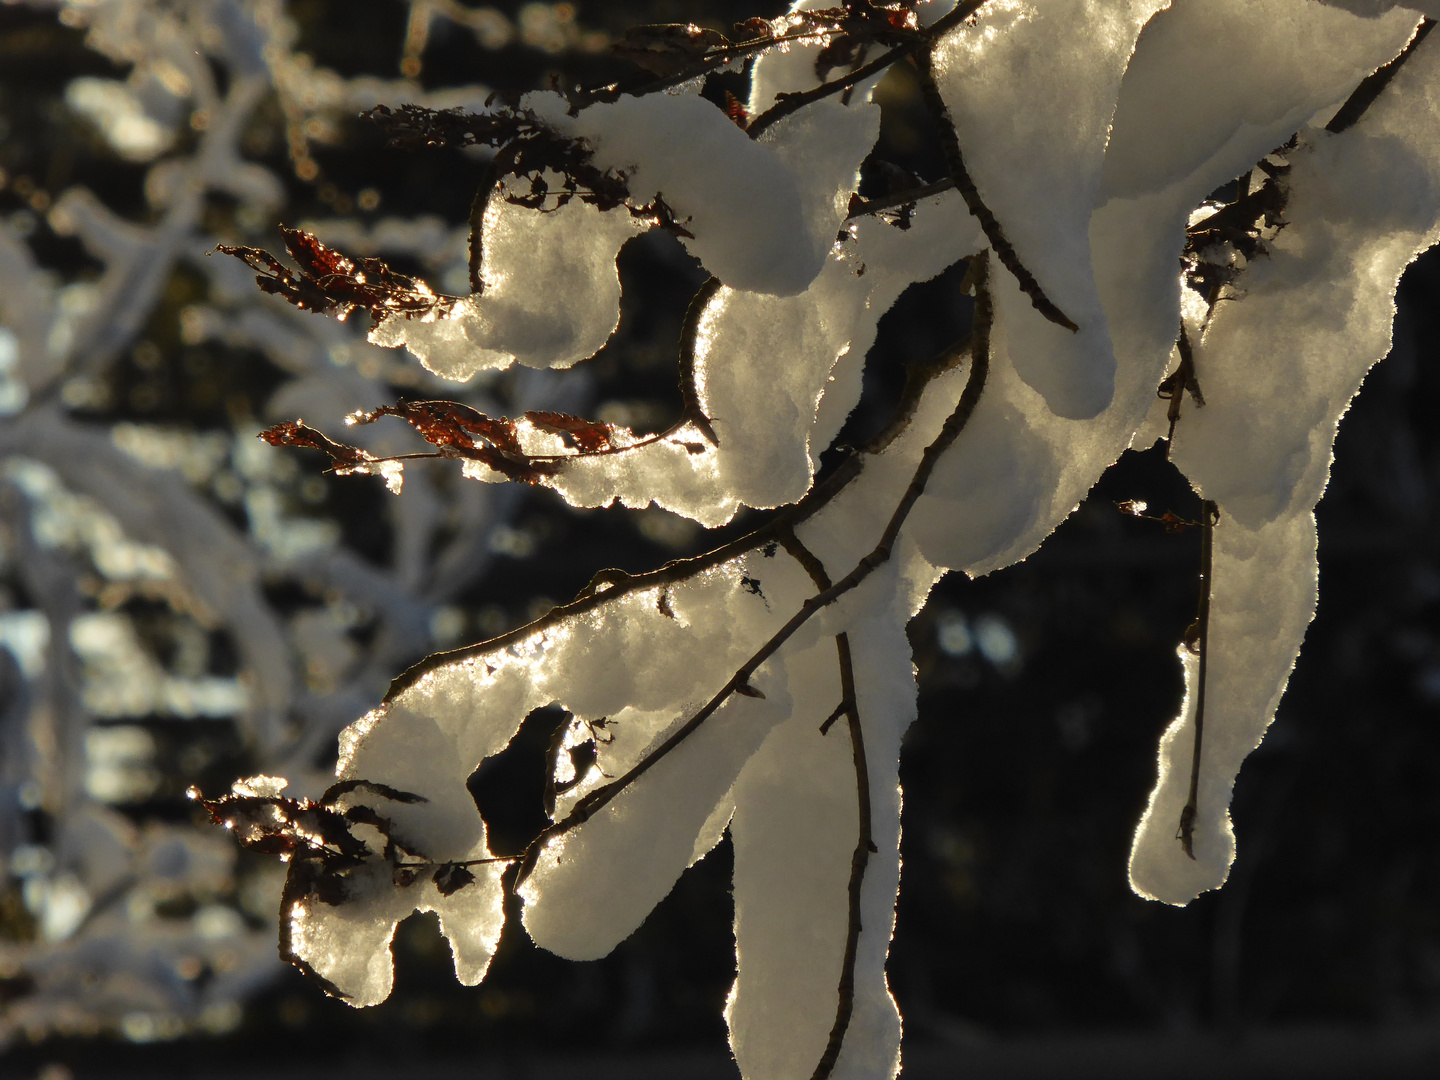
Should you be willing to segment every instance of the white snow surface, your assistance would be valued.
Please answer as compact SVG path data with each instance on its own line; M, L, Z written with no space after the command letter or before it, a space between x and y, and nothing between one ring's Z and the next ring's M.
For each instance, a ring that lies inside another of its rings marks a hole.
M854 238L841 244L810 288L798 297L780 297L722 287L705 310L695 361L695 379L701 403L719 440L717 447L688 425L673 437L622 454L577 458L543 481L576 506L602 506L617 500L630 508L655 504L712 526L728 522L740 506L773 507L797 501L809 488L819 450L829 445L859 398L863 360L874 340L878 321L910 283L929 279L983 246L984 240L957 194L947 192L916 209L916 227L904 231L869 217L854 223Z
M858 167L879 134L879 108L861 101L848 108L830 101L772 127L762 140L752 140L718 108L696 95L655 95L594 105L571 118L559 94L529 94L522 103L563 134L581 139L593 149L595 165L625 175L636 208L661 196L690 236L681 241L712 274L734 289L787 297L805 292L825 265L858 178ZM505 187L491 196L482 228L482 291L464 298L445 317L388 317L370 332L369 341L385 347L404 346L435 374L459 381L518 362L529 366L566 368L599 352L619 323L620 283L614 260L624 242L648 226L622 206L603 212L577 198L538 211L508 202Z
M861 161L875 142L879 128L879 108L864 102L848 108L834 102L789 118L754 141L710 101L692 95L653 95L591 106L574 119L555 117L556 126L593 146L596 165L627 174L633 202L646 203L659 193L694 237L681 240L708 271L732 288L784 296L804 292L820 271L831 248Z

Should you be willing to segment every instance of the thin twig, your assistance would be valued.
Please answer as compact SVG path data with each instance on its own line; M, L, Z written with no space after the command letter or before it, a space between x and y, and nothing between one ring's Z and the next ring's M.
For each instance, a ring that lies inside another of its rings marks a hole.
M1333 134L1342 132L1355 124L1364 114L1419 45L1435 26L1436 20L1432 18L1424 18L1419 24L1414 34L1402 52L1389 62L1365 78L1326 125L1325 130Z
M878 543L851 571L833 585L806 600L799 610L747 659L705 705L658 746L617 779L588 793L574 805L566 817L543 830L525 849L515 885L519 887L530 874L547 843L587 821L688 738L734 694L749 686L754 673L818 612L858 586L890 558L898 535L912 508L921 495L938 460L960 434L975 409L987 375L990 314L982 254L977 279L977 303L971 371L959 401L933 441L926 448ZM793 528L794 518L784 524ZM610 596L613 589L599 595Z
M828 1080L837 1062L854 1009L855 969L862 926L862 890L869 857L875 850L868 765L858 707L853 660L848 633L842 632L835 637L841 685L841 702L820 729L823 736L835 719L844 716L848 722L857 789L857 839L852 858L847 894L847 931L837 992L837 1011L825 1048L810 1080ZM833 584L820 559L802 543L792 530L784 530L780 537L781 544L804 568L818 589L827 590Z
M1194 353L1185 324L1182 319L1177 340L1180 361L1175 372L1162 381L1157 392L1160 397L1168 397L1167 416L1168 426L1165 455L1168 460L1171 455L1176 427L1181 414L1181 404L1184 396L1188 391L1200 407L1205 404L1196 376Z
M777 47L802 44L810 40L821 41L835 34L835 29L826 27L801 30L777 36L763 36L718 47L707 52L691 64L674 74L657 77L638 72L631 77L576 93L571 98L571 110L578 111L591 105L616 101L623 95L642 96L672 88L708 74L717 67L751 57Z
M393 679L382 704L388 704L431 671L456 663L492 654L542 633L572 617L592 610L601 604L637 590L668 587L773 541L820 510L861 472L863 456L852 452L798 503L782 511L752 532L700 555L671 562L649 572L638 574L602 571L576 598L513 630L478 643L429 655ZM988 349L989 305L976 305L976 326L968 338L949 353L950 363L933 362L920 370L921 379L910 380L894 417L870 445L869 452L877 452L907 425L919 400L919 391L928 381L951 367L966 350ZM986 256L971 256L972 266Z
M854 200L848 210L846 217L847 221L916 203L921 199L932 197L957 187L954 178L948 176L937 181L917 186L885 196L869 200Z
M780 94L774 105L754 119L745 130L755 139L766 129L785 117L814 102L848 90L871 76L910 56L926 56L929 50L940 37L976 13L988 0L965 0L948 14L915 35L913 40L894 47L871 62L853 69L842 76L806 91Z
M679 359L680 375L680 390L683 406L681 426L687 420L715 446L719 446L719 440L700 402L694 374L696 349L698 344L700 324L709 303L723 286L719 278L711 277L701 287L693 299L686 313L682 330Z
M857 789L858 815L857 841L853 852L847 892L847 932L837 992L837 1012L826 1046L810 1080L828 1080L838 1060L853 1012L859 939L862 931L862 897L864 877L870 855L877 851L874 841L868 765L859 715L852 656L848 634L843 632L836 636L842 691L841 705L848 720Z
M1219 517L1218 505L1211 500L1201 499L1201 560L1199 594L1196 624L1198 635L1198 665L1193 750L1188 800L1182 810L1176 836L1187 856L1194 861L1193 843L1195 822L1198 814L1198 788L1201 764L1208 655L1208 627L1212 585L1213 529Z
M574 600L556 607L521 627L475 644L433 654L419 661L393 680L381 704L388 704L430 672L455 663L492 654L533 637L569 619L633 591L671 585L685 580L776 539L779 527L798 524L820 510L857 476L863 466L860 454L852 454L814 487L806 497L746 535L700 555L672 561L654 570L606 581L607 587L603 591L585 590Z
M980 196L965 164L957 133L948 109L934 79L930 55L923 51L915 54L915 63L922 95L938 131L942 151L955 186L991 244L999 260L1015 278L1021 290L1029 297L1034 308L1048 320L1073 332L1079 329L1047 296L1033 275L1023 264L1004 233L999 222Z
M884 427L873 436L864 448L867 453L876 454L883 451L906 430L919 406L923 393L933 379L956 366L972 348L973 333L925 363L909 365L899 399L891 418ZM983 269L984 255L971 258L961 285L961 293L975 292L976 275Z
M482 294L486 285L482 276L483 262L484 221L492 195L499 186L499 178L502 167L501 157L506 151L500 151L485 166L472 203L469 218L470 232L468 254L468 264L469 280L472 294Z

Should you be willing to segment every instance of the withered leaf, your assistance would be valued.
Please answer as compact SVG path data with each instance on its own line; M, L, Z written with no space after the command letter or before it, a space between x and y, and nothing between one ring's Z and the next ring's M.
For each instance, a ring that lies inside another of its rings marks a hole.
M524 419L538 429L560 435L568 445L586 453L593 453L613 449L613 429L607 424L562 413L536 410L524 413Z
M369 423L383 416L394 416L405 420L428 442L433 445L452 448L464 452L476 448L479 440L508 455L523 459L524 453L516 435L514 422L506 418L492 418L462 403L442 400L426 400L379 407L371 412L352 414L351 423Z
M437 868L432 879L441 895L447 897L475 881L475 875L467 867L454 863L445 863Z
M257 437L274 446L289 446L315 449L327 453L336 467L363 466L376 460L362 449L337 442L300 420L279 423L260 432Z
M394 272L380 258L350 258L325 246L310 232L282 227L280 231L287 250L300 269L296 274L263 249L219 244L218 251L241 259L257 272L257 283L263 291L276 295L302 309L333 315L342 321L358 308L367 312L376 323L393 314L408 317L449 313L458 298L438 294L423 280Z

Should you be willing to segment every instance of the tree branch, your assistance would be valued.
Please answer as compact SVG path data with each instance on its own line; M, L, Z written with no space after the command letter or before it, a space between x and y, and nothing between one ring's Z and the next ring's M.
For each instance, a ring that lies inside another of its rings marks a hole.
M916 203L921 199L932 197L957 187L954 177L946 177L939 180L907 189L890 195L869 200L853 199L846 216L847 221Z
M947 107L934 80L930 53L922 51L915 54L915 64L923 97L938 130L941 147L954 184L994 249L999 260L1013 276L1036 310L1048 320L1073 332L1079 328L1046 295L1036 279L1021 262L1013 247L1005 236L999 222L983 201L965 165L957 133Z
M712 276L699 289L686 312L682 331L679 360L680 372L680 392L682 397L683 411L680 426L689 420L715 447L720 445L709 418L700 403L694 376L695 354L699 336L700 322L709 303L722 287L721 280Z
M986 0L963 0L954 10L917 34L913 40L894 47L874 60L851 70L842 76L806 91L781 94L774 105L752 121L747 128L747 132L755 139L766 129L785 117L814 102L847 90L871 76L912 55L924 55L942 35L972 16L983 6Z
M825 1048L810 1080L828 1080L838 1059L854 1008L855 968L862 925L862 890L869 857L875 851L869 775L855 685L853 660L848 634L843 632L835 636L841 684L841 702L821 728L822 737L836 718L843 716L848 720L857 790L857 837L847 889L847 931L837 992L837 1012ZM781 533L780 542L807 572L818 589L823 591L833 585L820 559L802 543L791 529Z
M1436 20L1432 18L1425 18L1419 24L1414 34L1404 49L1392 60L1365 78L1326 125L1325 130L1333 134L1345 131L1360 119L1419 45L1434 28Z
M1182 318L1177 343L1180 361L1175 371L1162 382L1157 390L1157 397L1168 398L1167 415L1168 426L1165 455L1168 460L1171 455L1175 430L1180 417L1183 398L1188 391L1199 407L1205 404L1196 375L1194 352Z
M483 260L484 220L491 197L499 186L502 167L500 160L503 149L486 163L471 206L469 218L470 231L468 251L468 272L472 294L483 293L485 284L482 276Z
M1213 529L1220 513L1215 502L1207 499L1201 503L1201 555L1200 584L1196 625L1198 640L1198 664L1193 751L1188 799L1182 810L1176 836L1187 856L1194 861L1193 844L1194 826L1198 811L1198 786L1201 764L1208 651L1208 626L1212 583Z

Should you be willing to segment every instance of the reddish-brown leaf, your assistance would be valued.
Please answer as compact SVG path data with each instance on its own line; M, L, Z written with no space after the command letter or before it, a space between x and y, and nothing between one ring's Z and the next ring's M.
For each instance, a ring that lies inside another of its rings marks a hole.
M319 450L327 454L336 466L362 465L375 460L366 452L358 448L337 442L300 420L279 423L259 433L258 437L274 446L292 446Z
M562 413L546 411L532 411L524 413L524 419L538 429L560 435L567 444L585 453L594 453L613 449L613 429L607 424Z
M241 259L257 272L257 283L263 291L279 296L302 309L333 315L342 321L358 308L366 311L375 323L392 314L412 317L433 313L443 315L452 309L458 298L440 295L420 279L396 273L377 257L352 259L323 245L314 235L299 229L280 228L285 247L300 269L298 275L262 249L219 244L216 250Z
M369 413L355 415L354 422L370 422L382 416L391 415L405 420L424 438L433 445L452 448L463 453L476 448L478 440L505 454L523 458L524 454L517 437L513 420L505 418L492 418L466 405L454 401L432 400L433 401L402 402L393 406L383 406Z

